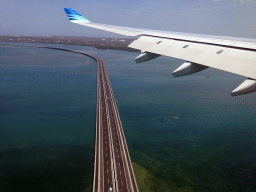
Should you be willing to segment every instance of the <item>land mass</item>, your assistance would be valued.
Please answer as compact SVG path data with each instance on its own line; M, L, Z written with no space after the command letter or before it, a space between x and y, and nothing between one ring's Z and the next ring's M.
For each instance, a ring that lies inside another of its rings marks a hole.
M60 36L49 36L51 37L45 36L15 36L3 35L5 36L0 36L0 42L11 42L32 43L37 43L58 44L73 45L88 46L92 46L98 49L111 49L129 51L134 52L138 52L140 51L132 48L127 47L131 42L135 40L136 39L126 38L104 38L84 37Z

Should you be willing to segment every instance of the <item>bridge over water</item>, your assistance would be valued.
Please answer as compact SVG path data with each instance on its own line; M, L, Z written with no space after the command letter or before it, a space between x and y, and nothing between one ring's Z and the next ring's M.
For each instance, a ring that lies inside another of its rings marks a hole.
M43 48L66 51L91 57L93 59L97 62L97 101L96 126L95 149L94 174L93 187L93 192L139 192L138 188L126 141L121 121L108 75L104 61L97 57L83 52L68 49L64 48L40 46L25 45L0 44L3 45L7 45L29 47Z

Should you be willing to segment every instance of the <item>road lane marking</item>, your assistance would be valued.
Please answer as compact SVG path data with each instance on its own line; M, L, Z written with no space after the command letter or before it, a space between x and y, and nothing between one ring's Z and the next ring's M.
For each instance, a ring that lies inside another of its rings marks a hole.
M108 110L106 107L106 111L104 109L105 114L104 115L106 119L105 125L113 125L113 127L112 128L108 128L109 131L107 136L108 136L109 141L110 151L114 150L113 142L116 140L116 146L117 144L117 139L119 142L118 146L120 143L123 144L123 142L125 143L121 137L121 141L117 137L120 135L122 136L122 132L120 133L116 130L119 130L120 123L114 119L116 115L116 111L115 100L106 100L105 101L106 106L109 106ZM106 72L106 68L102 65L104 65L104 63L100 63L101 70L102 76L102 82L103 88L102 95L104 95L104 97L111 97L113 94L113 92L110 86L110 81L107 74L105 74ZM113 141L112 139L112 135L114 132L115 140ZM112 152L110 155L111 160L113 158L112 155L116 155ZM124 150L128 150L122 145L121 148L119 149L123 148ZM126 177L126 172L124 172L124 176ZM129 168L128 167L128 172L130 172ZM116 172L117 171L114 171L114 176ZM104 99L102 99L102 102L104 102ZM112 166L110 171L112 172ZM115 180L115 178L113 182L117 182ZM113 188L118 188L118 186L117 186ZM126 157L126 153L125 151L125 155ZM118 158L120 158L119 156L118 154ZM121 172L120 170L120 174L121 176ZM122 180L122 184L123 186L123 182ZM133 190L133 186L131 189ZM117 134L115 134L116 131ZM112 182L112 181L113 180L109 181ZM118 183L115 184L118 185ZM110 130L113 129L115 130Z

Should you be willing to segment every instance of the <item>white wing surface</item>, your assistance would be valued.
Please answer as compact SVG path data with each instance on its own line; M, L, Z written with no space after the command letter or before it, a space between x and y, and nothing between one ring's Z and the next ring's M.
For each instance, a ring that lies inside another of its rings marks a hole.
M128 47L134 48L142 51L142 54L138 56L135 60L138 63L150 60L162 55L181 59L187 61L172 73L175 76L182 76L198 72L209 67L215 68L221 70L247 77L248 79L244 82L231 93L232 96L250 93L256 91L256 40L252 39L212 36L194 34L160 31L153 30L132 28L119 26L110 25L95 23L91 22L72 9L68 8L64 8L71 22L85 26L99 29L127 36L139 36L139 38L131 43Z

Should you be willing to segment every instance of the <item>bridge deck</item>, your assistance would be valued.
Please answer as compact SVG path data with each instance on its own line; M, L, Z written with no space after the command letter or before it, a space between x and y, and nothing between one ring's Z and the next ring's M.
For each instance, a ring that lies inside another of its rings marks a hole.
M113 192L139 192L131 161L122 125L110 83L105 64L101 59L92 55L82 52L64 48L40 46L28 45L11 45L13 46L29 47L44 48L65 51L79 54L91 57L97 62L97 102L96 125L95 152L94 173L93 192L108 192L111 187ZM0 44L3 45L9 45L11 44Z
M95 166L94 179L93 192L100 192L104 191L108 192L111 187L113 191L125 191L137 192L138 189L129 153L123 130L119 114L117 108L113 93L108 76L104 62L100 58L95 57L98 66L97 75L98 75L97 82L97 108L96 129L95 152Z

